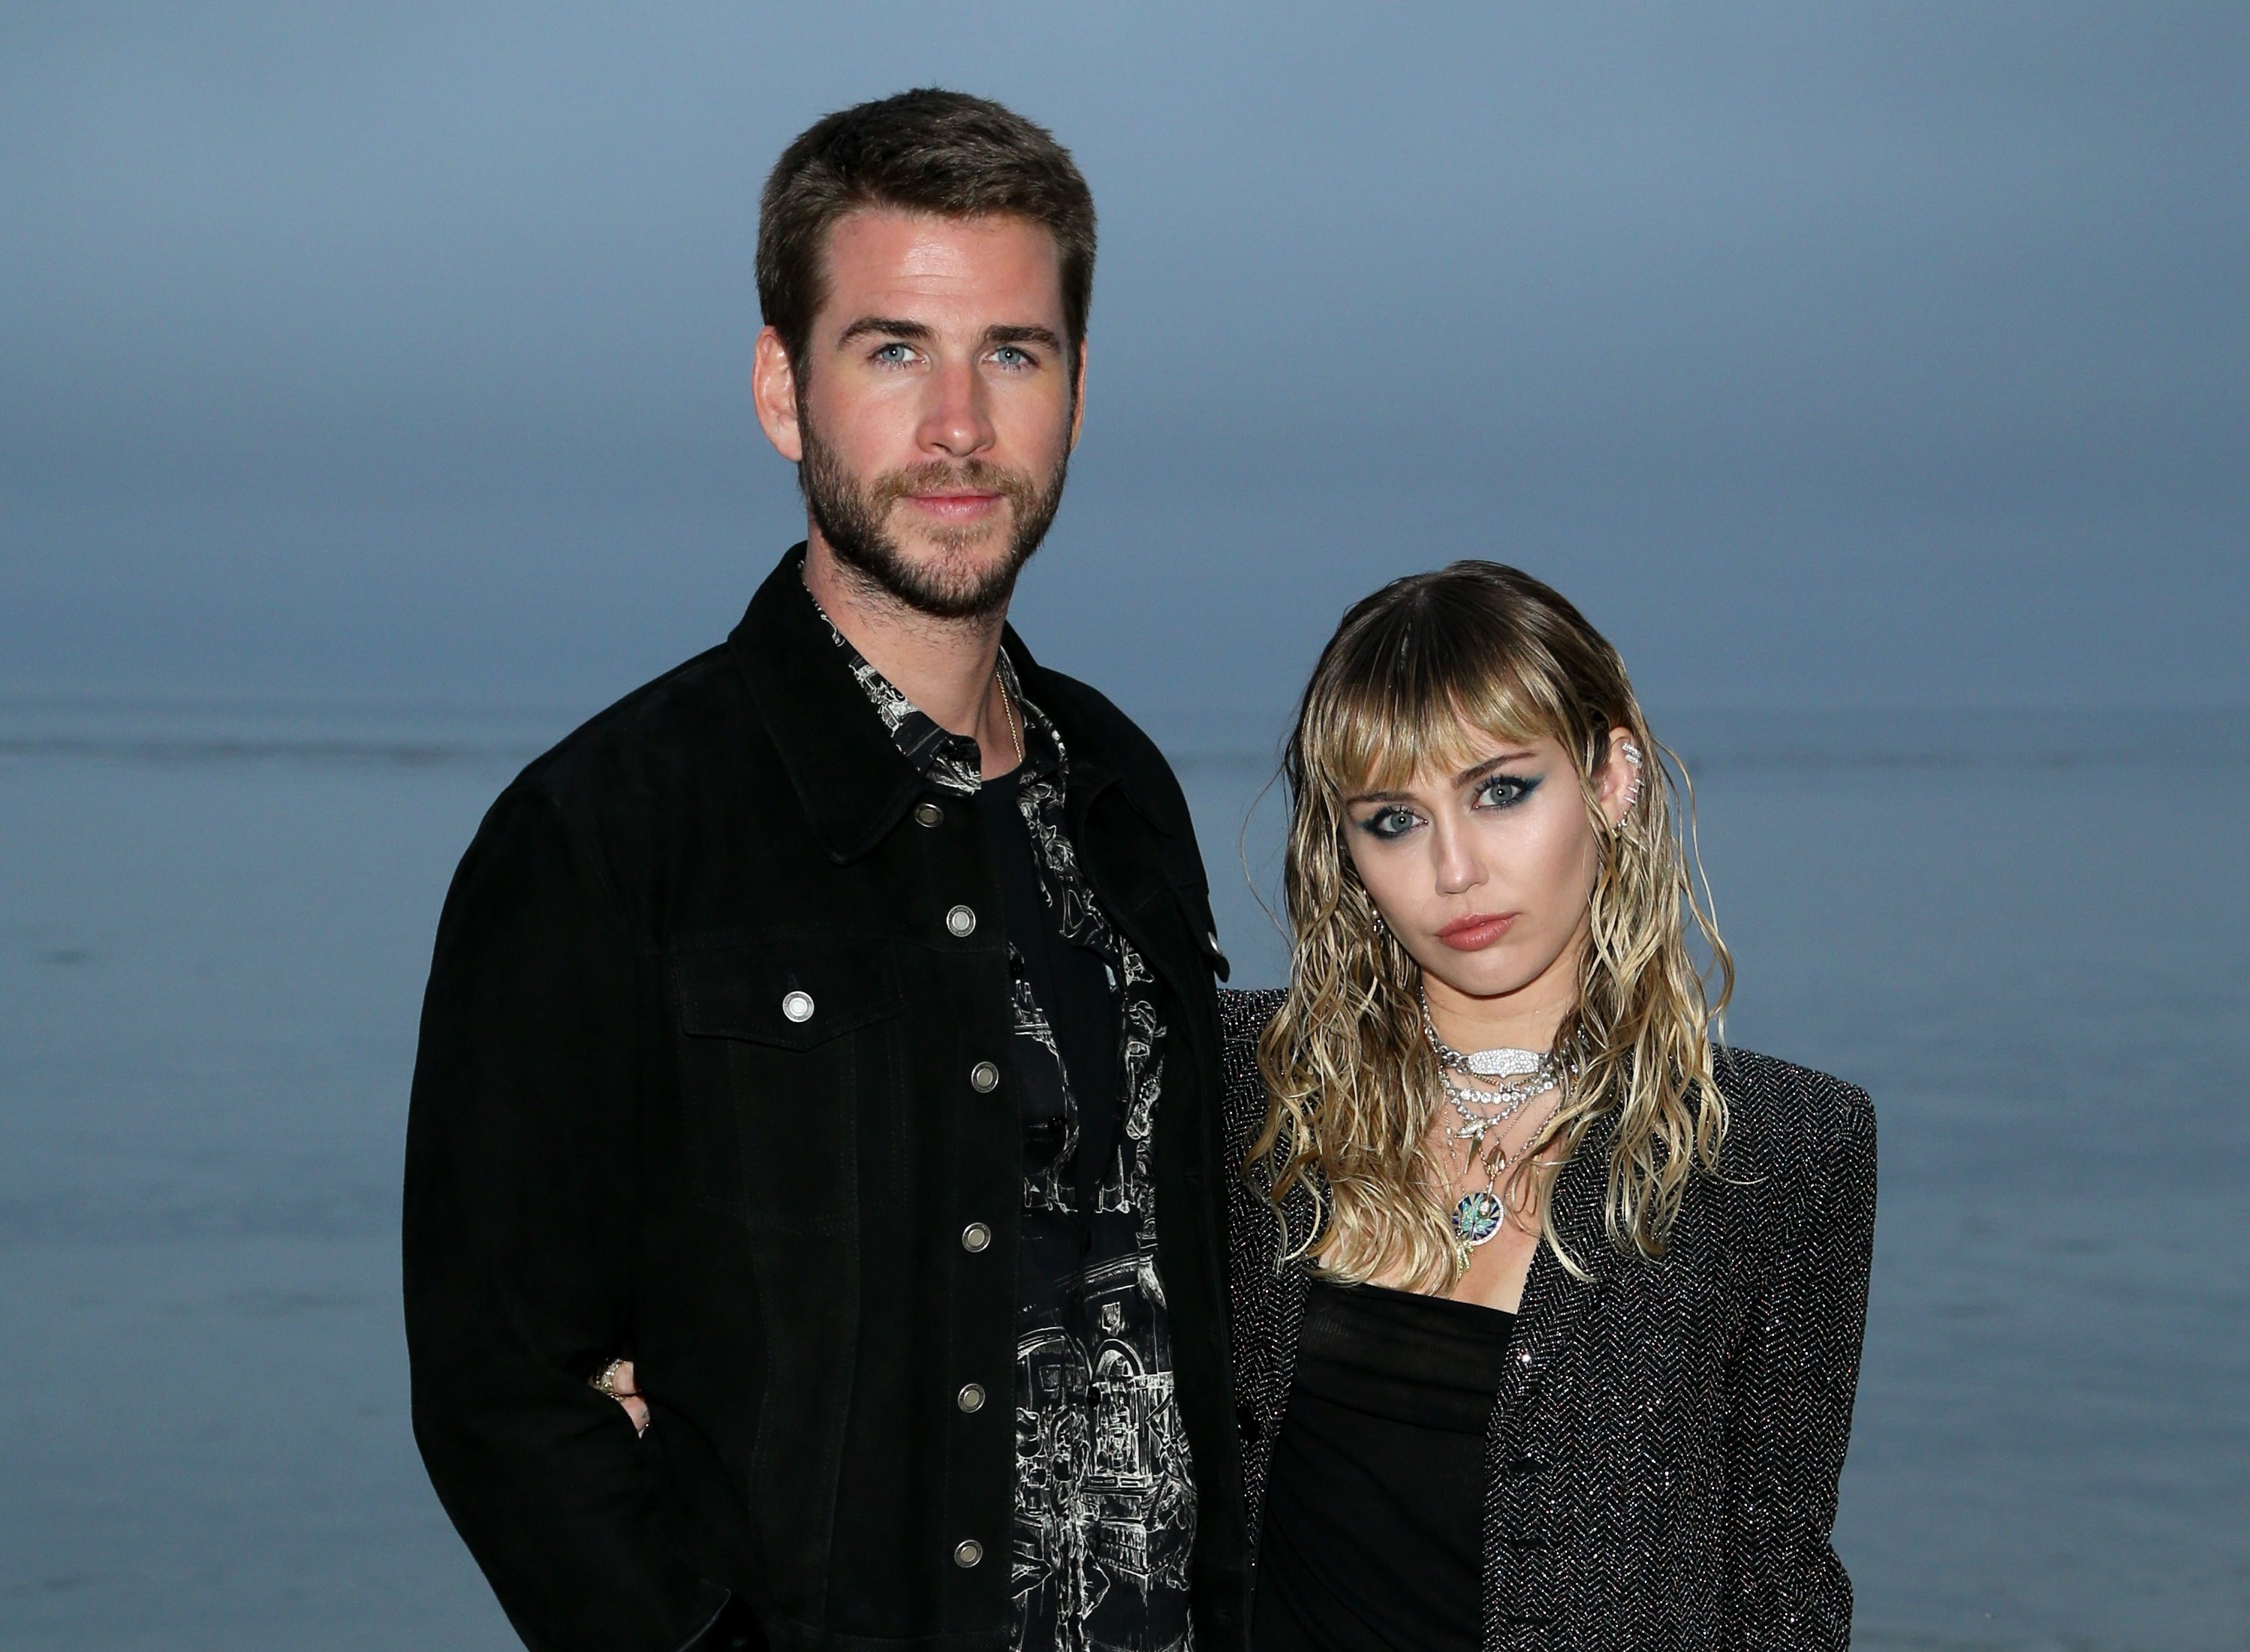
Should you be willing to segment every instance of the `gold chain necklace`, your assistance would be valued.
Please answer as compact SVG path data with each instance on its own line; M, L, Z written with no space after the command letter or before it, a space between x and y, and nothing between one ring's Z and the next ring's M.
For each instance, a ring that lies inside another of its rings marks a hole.
M1026 757L1023 732L1017 720L1012 704L997 660L993 679L1002 699L1004 725L1010 733L1016 757L1016 766L1021 767Z

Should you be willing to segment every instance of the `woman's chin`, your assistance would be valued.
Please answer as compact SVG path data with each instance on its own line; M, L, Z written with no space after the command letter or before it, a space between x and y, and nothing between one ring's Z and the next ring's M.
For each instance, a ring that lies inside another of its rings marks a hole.
M1494 956L1492 953L1460 953L1440 946L1432 948L1432 957L1418 959L1425 977L1463 997L1481 1000L1500 1000L1520 993L1535 981L1541 972L1525 968L1519 960Z

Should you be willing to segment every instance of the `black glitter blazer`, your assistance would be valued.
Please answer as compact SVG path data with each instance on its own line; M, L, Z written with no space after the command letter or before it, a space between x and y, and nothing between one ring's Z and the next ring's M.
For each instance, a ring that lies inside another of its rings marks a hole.
M1725 1050L1717 1070L1732 1112L1719 1178L1693 1184L1666 1257L1654 1263L1613 1249L1603 1230L1607 1144L1593 1138L1556 1184L1556 1228L1591 1280L1574 1279L1544 1245L1533 1261L1487 1436L1483 1575L1483 1648L1619 1652L1638 1649L1846 1648L1850 1638L1851 1586L1829 1542L1861 1349L1875 1201L1875 1123L1868 1096L1840 1080L1743 1050ZM1260 1193L1233 1176L1229 1215L1235 1373L1253 1540L1261 1528L1266 1471L1289 1394L1307 1288L1301 1263L1277 1268L1278 1227ZM1222 993L1228 1122L1238 1164L1262 1124L1268 1103L1256 1068L1256 1043L1281 994Z

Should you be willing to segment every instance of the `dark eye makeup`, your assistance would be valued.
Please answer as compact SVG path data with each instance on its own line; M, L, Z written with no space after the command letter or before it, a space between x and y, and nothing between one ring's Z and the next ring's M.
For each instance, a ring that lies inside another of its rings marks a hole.
M1473 809L1489 810L1513 809L1528 800L1543 782L1544 777L1498 774L1486 776L1477 782L1471 795ZM1353 820L1355 829L1377 840L1387 842L1403 837L1420 823L1420 816L1402 804L1385 803Z
M1487 776L1478 784L1475 794L1477 806L1489 808L1511 808L1527 800L1542 782L1543 778L1499 774Z
M1389 841L1403 836L1417 823L1417 817L1408 809L1394 805L1384 805L1354 822L1358 829L1379 840Z

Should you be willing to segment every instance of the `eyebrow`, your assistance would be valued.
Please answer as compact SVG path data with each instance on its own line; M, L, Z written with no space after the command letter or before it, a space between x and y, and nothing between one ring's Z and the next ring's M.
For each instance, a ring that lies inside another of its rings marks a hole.
M990 346L1021 343L1037 343L1058 354L1061 352L1061 341L1050 328L1037 325L997 325L986 329L984 341Z
M1537 754L1532 748L1500 753L1460 773L1453 782L1456 789L1468 786L1495 769L1534 757ZM1395 790L1379 790L1354 795L1344 800L1346 807L1371 802L1409 802L1414 800L1411 793Z
M881 335L914 342L925 342L935 336L932 328L923 323L901 319L864 315L852 322L839 336L838 342L839 348L865 336Z
M915 343L928 343L936 336L933 328L924 323L899 318L864 316L852 322L838 337L839 348L864 337L880 336ZM1035 324L994 325L985 329L982 341L986 347L1033 342L1060 354L1062 343L1053 329Z

